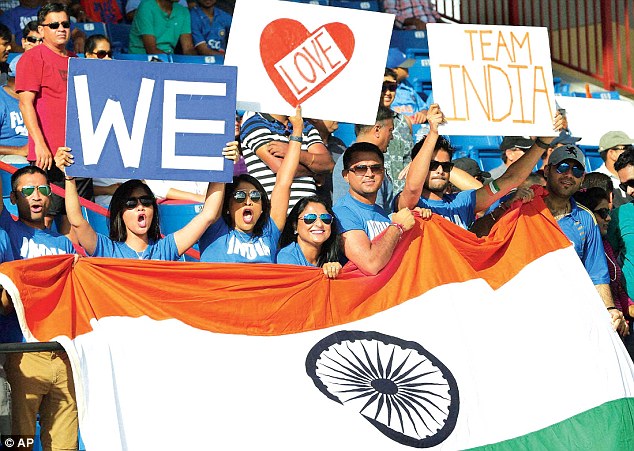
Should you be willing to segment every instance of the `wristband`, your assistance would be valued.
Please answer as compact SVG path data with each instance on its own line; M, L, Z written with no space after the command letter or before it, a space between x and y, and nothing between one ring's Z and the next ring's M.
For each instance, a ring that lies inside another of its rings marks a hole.
M389 226L393 226L397 228L399 230L401 237L405 231L403 225L401 224L392 222L392 223L389 224Z
M608 312L610 310L617 310L619 309L615 306L609 306L611 307L607 307Z
M66 176L63 178L67 181L75 180L75 177Z
M537 146L545 150L549 149L551 144L543 142L540 137L536 138L535 143Z
M303 142L303 137L301 136L296 136L292 135L290 136L289 137L289 141L293 141L301 143Z

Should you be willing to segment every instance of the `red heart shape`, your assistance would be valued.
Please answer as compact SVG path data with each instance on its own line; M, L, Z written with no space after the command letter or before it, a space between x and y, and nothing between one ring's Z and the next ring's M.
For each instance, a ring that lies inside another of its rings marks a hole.
M354 35L347 25L336 22L327 24L310 33L300 22L290 19L277 19L267 25L262 32L260 39L260 54L265 69L281 96L293 107L303 102L318 92L343 70L352 56L355 45Z

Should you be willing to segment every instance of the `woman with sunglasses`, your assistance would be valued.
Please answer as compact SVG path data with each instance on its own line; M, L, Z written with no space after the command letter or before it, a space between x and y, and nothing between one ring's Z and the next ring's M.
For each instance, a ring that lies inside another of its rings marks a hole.
M332 225L334 218L334 211L318 196L303 197L293 208L289 214L280 241L280 250L277 257L277 263L321 267L325 275L330 278L336 278L341 268L338 252L339 248L337 234L332 232Z
M292 182L299 163L302 139L303 122L299 105L294 116L289 117L294 132L289 138L288 150L277 173L274 187L269 200L261 183L251 175L243 174L233 178L233 182L226 185L220 218L202 236L199 243L202 262L214 262L275 263L281 231L285 226Z
M79 243L89 256L119 258L128 258L150 260L178 260L186 250L193 246L210 224L216 221L223 196L224 183L210 183L202 211L180 230L161 238L158 209L155 197L149 187L139 179L127 180L115 190L110 203L109 237L97 233L82 215L80 203L74 178L65 175L65 184L66 196L65 201L67 216ZM74 161L68 147L60 147L55 157L56 166L65 174L65 169ZM224 157L234 161L237 157L237 142L231 142L223 150Z
M84 48L85 54L86 59L111 59L112 55L111 44L109 40L106 36L100 34L96 34L90 36L86 39Z
M625 281L615 253L607 238L608 225L611 221L611 212L609 206L609 196L607 192L601 188L597 187L578 190L573 196L577 203L584 206L593 213L601 234L604 250L608 266L608 270L610 278L610 287L612 294L614 305L627 317L634 317L634 303L629 297L625 289Z

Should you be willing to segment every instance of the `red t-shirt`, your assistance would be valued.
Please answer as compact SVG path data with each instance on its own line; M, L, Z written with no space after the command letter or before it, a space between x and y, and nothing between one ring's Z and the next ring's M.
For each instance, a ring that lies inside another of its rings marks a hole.
M18 62L16 70L16 84L15 88L18 93L22 91L31 91L36 93L35 106L39 124L43 135L49 149L54 155L59 147L65 145L65 133L67 90L67 81L69 56L77 56L70 52L68 56L62 56L53 51L43 44L31 49L23 54ZM36 160L34 142L29 135L28 161Z

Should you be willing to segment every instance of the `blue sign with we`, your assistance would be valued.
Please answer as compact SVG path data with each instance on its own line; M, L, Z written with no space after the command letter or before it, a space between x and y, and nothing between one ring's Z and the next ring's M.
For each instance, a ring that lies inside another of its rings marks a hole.
M234 140L237 71L235 67L210 65L163 63L132 61L111 61L71 58L69 63L66 132L66 145L71 148L75 163L66 169L70 176L203 181L230 182L233 172L232 162L225 159L221 153L226 143Z

